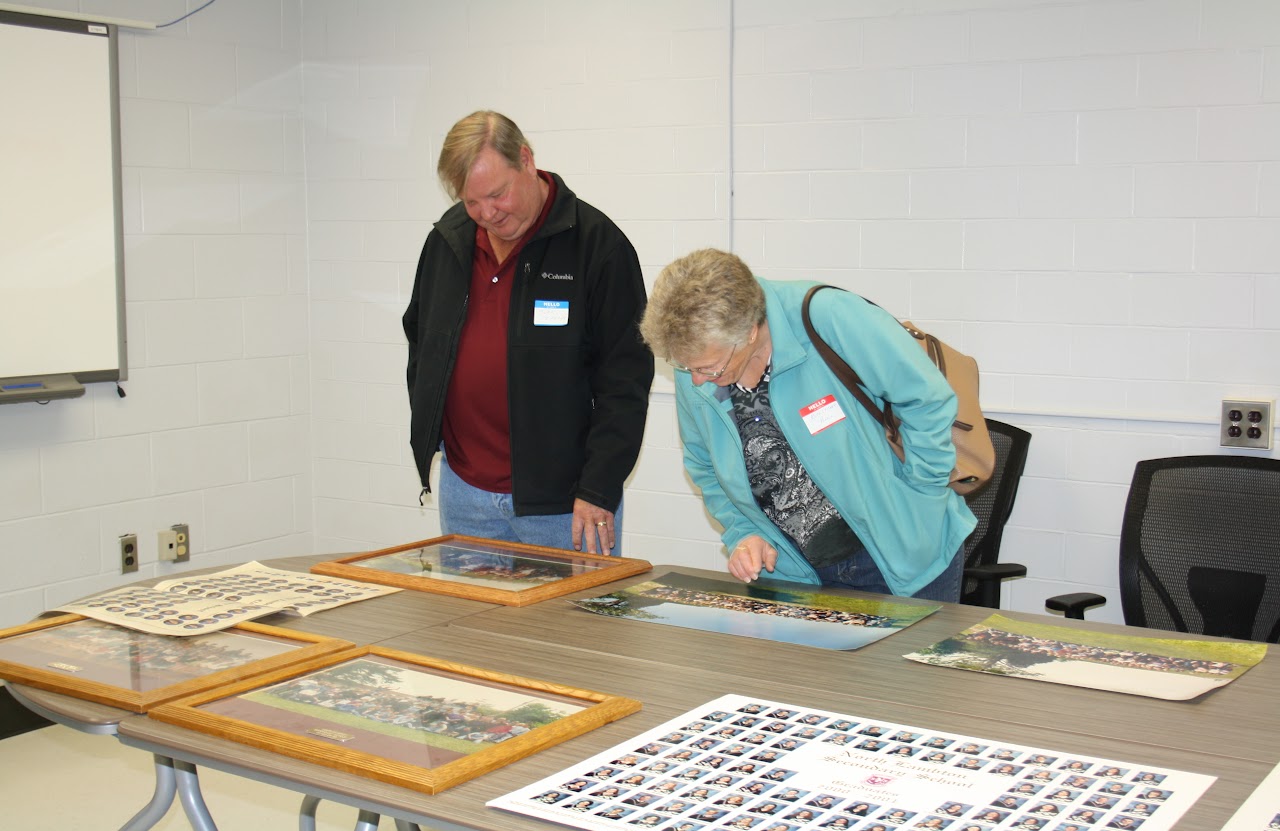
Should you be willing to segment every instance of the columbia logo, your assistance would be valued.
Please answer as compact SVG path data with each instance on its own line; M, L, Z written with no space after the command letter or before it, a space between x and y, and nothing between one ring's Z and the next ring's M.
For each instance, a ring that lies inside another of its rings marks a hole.
M560 274L545 272L541 274L542 279L571 281L575 278L572 274Z

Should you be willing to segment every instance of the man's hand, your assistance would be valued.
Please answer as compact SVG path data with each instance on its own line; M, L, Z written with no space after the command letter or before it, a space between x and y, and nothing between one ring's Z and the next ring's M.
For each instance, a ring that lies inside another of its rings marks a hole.
M584 540L586 553L609 555L616 543L614 522L615 518L613 513L581 499L575 499L571 530L573 546L577 550L583 550Z
M773 572L777 558L777 551L760 536L754 535L745 538L739 542L732 552L729 560L728 569L731 574L746 583L752 582L758 578L762 569L769 572Z

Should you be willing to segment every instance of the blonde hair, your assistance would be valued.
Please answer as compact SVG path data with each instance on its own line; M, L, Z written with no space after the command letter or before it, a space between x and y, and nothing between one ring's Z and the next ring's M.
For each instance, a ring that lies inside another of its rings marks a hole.
M458 200L465 186L467 178L477 158L485 148L492 148L515 169L521 168L521 149L527 147L532 149L519 127L509 118L495 111L482 110L472 113L455 123L444 139L437 167L438 177L451 199Z
M668 264L658 276L640 326L641 335L656 355L683 363L697 358L711 346L728 346L746 341L753 326L765 322L765 299L763 291L745 262L734 254L715 249L700 249Z

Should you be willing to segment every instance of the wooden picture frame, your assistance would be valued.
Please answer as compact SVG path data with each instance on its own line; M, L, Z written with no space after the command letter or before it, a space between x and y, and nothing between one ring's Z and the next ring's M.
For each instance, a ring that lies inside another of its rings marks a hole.
M512 606L525 606L652 570L652 564L643 560L595 555L560 549L459 535L447 535L317 564L310 569L314 573Z
M165 702L217 686L351 648L352 642L248 622L216 632L191 636L158 635L129 629L76 614L63 614L0 630L0 679L143 714Z
M377 646L366 646L318 658L303 664L160 706L149 714L154 719L301 760L430 794L434 794L641 710L640 701L506 674Z

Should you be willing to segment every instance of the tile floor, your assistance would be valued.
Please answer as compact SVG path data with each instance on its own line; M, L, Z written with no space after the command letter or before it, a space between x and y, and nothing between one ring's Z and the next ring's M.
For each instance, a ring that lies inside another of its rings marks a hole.
M85 734L57 724L0 740L0 828L51 831L58 829L82 829L92 831L118 829L150 799L153 781L151 757L143 751L125 747L111 736ZM301 794L209 770L200 770L201 789L219 831L283 831L297 828ZM318 811L317 831L351 831L357 821L357 809L325 802ZM177 801L153 831L191 831ZM380 829L394 829L394 821L383 817Z

